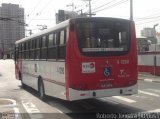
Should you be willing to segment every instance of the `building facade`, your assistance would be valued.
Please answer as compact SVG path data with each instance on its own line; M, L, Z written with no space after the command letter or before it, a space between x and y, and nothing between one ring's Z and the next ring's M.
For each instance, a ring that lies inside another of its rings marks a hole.
M81 18L84 17L82 18L87 17L87 15L83 13L82 12L81 10L81 14L76 13L78 12L72 11L58 10L58 13L55 14L56 18L56 24L57 24L64 21L68 19L75 18Z
M157 39L156 30L153 28L143 28L143 30L141 30L141 36L145 37L152 42L150 43L152 44L156 44L158 42Z
M155 37L155 32L154 28L145 28L141 31L141 35L145 37L150 37L148 38L152 37Z
M19 5L13 4L6 4L4 2L0 8L0 58L4 58L4 56L9 58L9 56L10 58L12 53L13 55L14 45L15 41L25 37L25 31L24 12L24 8L19 7Z

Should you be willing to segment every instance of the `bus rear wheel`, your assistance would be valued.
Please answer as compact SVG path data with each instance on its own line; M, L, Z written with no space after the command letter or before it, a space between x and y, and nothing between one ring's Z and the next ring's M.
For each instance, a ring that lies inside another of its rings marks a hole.
M38 87L39 97L41 100L45 101L46 98L44 89L44 85L42 80L40 80L39 83Z
M22 75L19 71L19 80L21 80L21 86L24 90L26 87L27 86L23 83L22 76Z

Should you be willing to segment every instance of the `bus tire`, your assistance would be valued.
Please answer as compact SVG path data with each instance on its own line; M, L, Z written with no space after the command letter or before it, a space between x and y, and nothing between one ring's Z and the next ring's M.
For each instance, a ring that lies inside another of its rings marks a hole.
M39 97L41 100L45 101L46 98L44 89L44 85L42 79L39 79L38 85L38 89Z
M21 86L24 90L26 87L26 86L21 80Z
M27 86L23 83L22 76L21 72L19 72L19 80L21 80L21 86L24 90L26 87Z

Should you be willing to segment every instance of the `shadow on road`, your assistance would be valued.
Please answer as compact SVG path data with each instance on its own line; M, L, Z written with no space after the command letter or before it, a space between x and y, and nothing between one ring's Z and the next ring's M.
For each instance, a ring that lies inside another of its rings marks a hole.
M107 100L93 99L82 100L76 101L71 101L73 102L63 100L56 98L48 96L46 98L45 104L46 103L55 108L59 110L61 112L56 114L55 113L51 114L45 114L43 115L48 115L48 117L55 117L59 115L59 116L66 115L71 118L78 119L83 119L81 118L86 119L93 118L91 119L97 118L101 118L96 116L109 116L105 118L108 119L112 119L112 117L110 116L119 117L121 113L122 114L137 114L141 112L144 112L144 110L133 107L126 104L119 103L119 102L116 104L110 103L112 102ZM39 98L38 93L38 92L31 88L26 86L25 89L27 91L38 98ZM104 114L106 115L103 115Z

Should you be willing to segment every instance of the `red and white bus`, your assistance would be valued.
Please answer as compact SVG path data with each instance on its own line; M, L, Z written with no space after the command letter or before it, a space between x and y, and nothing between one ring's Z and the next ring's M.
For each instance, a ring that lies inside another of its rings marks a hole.
M136 94L138 89L137 82L137 51L134 22L129 20L120 19L112 18L98 18L82 18L70 19L59 24L54 27L41 32L22 39L15 42L16 77L21 80L22 84L29 86L38 91L41 99L44 99L45 95L53 96L62 99L71 101L76 100L93 98L97 98L109 96L127 95Z

